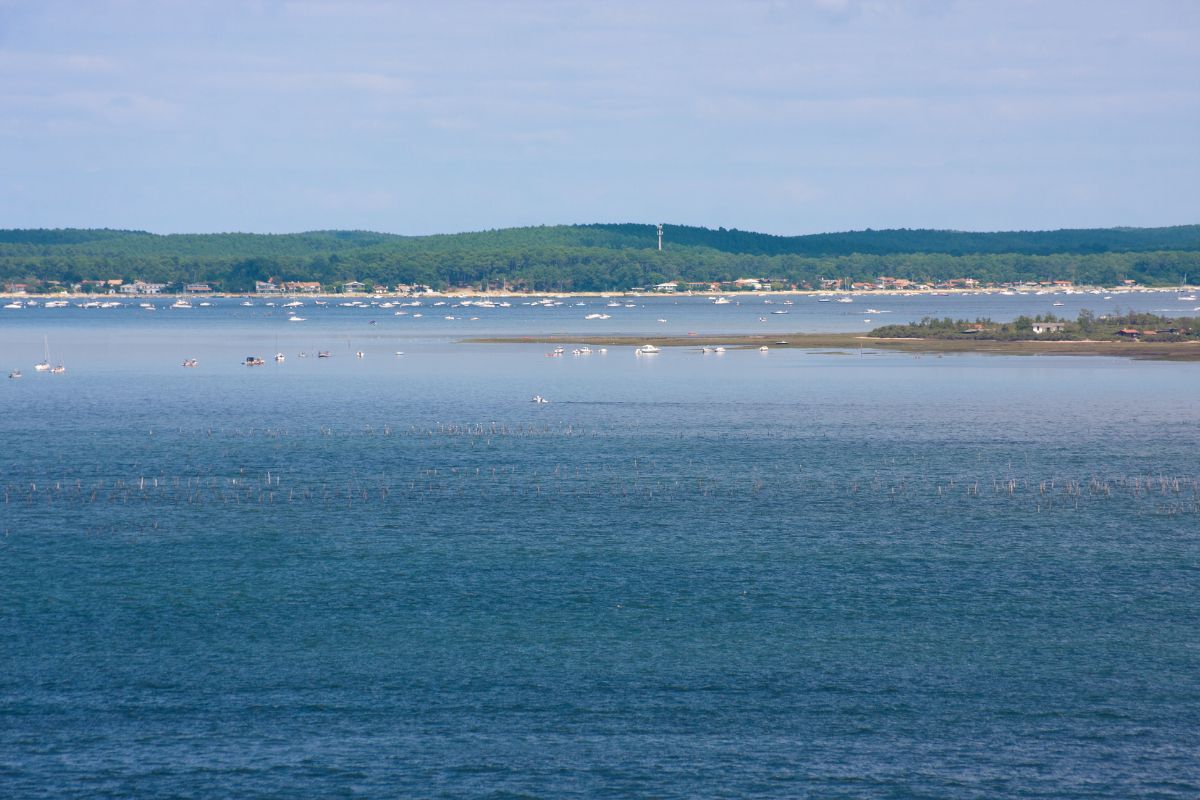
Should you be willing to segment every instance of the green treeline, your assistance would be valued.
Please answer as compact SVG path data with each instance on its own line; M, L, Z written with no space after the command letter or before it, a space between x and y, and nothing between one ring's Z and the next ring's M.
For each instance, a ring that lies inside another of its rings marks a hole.
M330 287L351 279L371 284L425 284L438 288L466 286L553 291L602 291L645 287L667 281L716 282L746 277L767 278L785 284L817 286L822 278L872 281L883 275L925 284L970 277L985 283L1056 280L1109 286L1128 279L1144 285L1172 285L1200 276L1200 225L1147 229L1123 228L1034 232L979 233L929 230L883 230L785 237L735 230L665 225L664 250L658 252L655 225L597 224L506 229L462 234L409 237L359 231L325 231L277 235L245 234L158 235L135 231L65 229L0 230L0 282L65 283L107 279L140 280L172 284L206 282L223 291L249 291L257 280L318 281Z

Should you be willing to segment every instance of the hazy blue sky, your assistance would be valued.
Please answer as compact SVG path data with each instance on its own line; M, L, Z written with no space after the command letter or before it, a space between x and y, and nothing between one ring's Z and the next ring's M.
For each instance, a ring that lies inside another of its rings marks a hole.
M587 221L662 221L791 233L901 226L988 229L1200 223L1200 1L1091 2L823 0L756 2L445 2L0 0L0 227L106 226L160 231L290 231L340 227L420 233Z

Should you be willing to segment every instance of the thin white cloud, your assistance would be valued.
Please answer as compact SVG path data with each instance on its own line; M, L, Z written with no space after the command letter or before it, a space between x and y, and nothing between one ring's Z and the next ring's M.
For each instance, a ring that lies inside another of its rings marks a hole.
M82 53L50 53L9 50L0 50L0 72L11 77L17 73L35 72L40 73L74 73L92 74L110 72L118 68L117 61L111 57Z
M43 95L25 94L0 94L0 114L8 123L0 126L0 130L10 135L24 129L40 134L82 135L120 129L139 131L161 130L175 126L181 119L181 108L170 101L137 93L106 91L69 91Z

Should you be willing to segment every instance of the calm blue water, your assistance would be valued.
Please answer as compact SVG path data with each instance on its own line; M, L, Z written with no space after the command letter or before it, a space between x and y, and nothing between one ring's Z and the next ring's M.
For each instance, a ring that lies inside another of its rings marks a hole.
M460 345L468 320L386 318L379 310L331 309L300 324L234 305L189 311L0 310L0 366L26 373L0 389L0 788L11 797L645 796L664 797L1194 797L1200 794L1200 428L1200 365L1071 358L732 351L719 356L681 350L635 359L628 349L547 359L544 345ZM746 308L679 305L677 321L651 300L623 330L754 330ZM562 309L506 308L480 329L591 332L593 322ZM840 328L825 303L782 331ZM33 374L46 336L66 375ZM250 369L237 362L279 349L288 360ZM992 302L994 319L1012 298L926 298L922 301ZM1178 302L1166 294L1145 301L1156 309ZM297 356L331 349L330 360Z

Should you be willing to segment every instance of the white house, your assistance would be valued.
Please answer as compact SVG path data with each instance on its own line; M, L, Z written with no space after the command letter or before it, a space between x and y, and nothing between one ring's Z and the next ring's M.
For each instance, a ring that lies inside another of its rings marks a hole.
M128 284L124 284L119 287L119 292L127 294L158 294L162 292L166 285L162 283L149 283L138 280Z
M1034 334L1039 334L1053 332L1058 332L1064 329L1065 323L1061 322L1034 322L1032 325L1032 330Z

